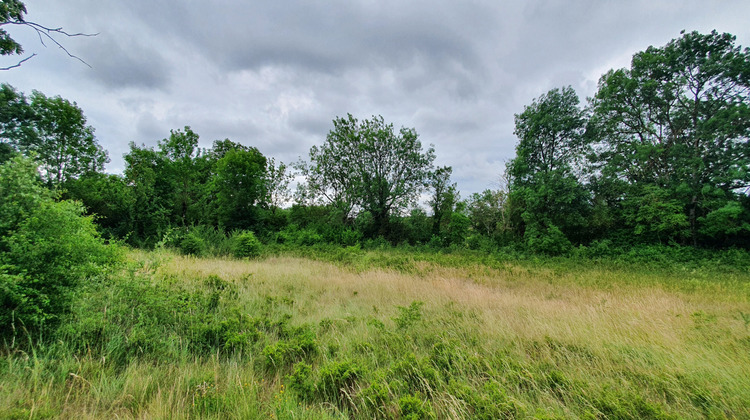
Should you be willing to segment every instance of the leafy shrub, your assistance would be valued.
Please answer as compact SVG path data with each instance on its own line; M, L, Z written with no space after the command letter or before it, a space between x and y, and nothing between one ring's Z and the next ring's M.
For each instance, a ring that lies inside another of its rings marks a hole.
M310 327L299 327L288 331L280 331L280 335L284 338L275 343L266 346L262 351L264 358L266 368L273 371L283 368L294 362L313 355L318 352L318 344L314 333Z
M424 302L418 301L413 301L409 307L404 307L398 306L397 308L399 311L399 315L393 319L399 329L403 329L407 328L422 319L421 308L424 304Z
M427 243L427 247L433 249L439 249L443 247L443 243L442 239L438 236L436 235L432 235Z
M299 246L311 246L322 243L324 242L323 237L314 230L308 228L300 230L290 232L290 238L293 243Z
M233 239L234 239L233 253L236 258L253 258L258 257L261 253L261 244L260 242L251 231L242 231L235 234Z
M364 401L365 405L371 408L376 408L374 409L385 407L389 399L389 390L388 385L382 377L376 371L376 378L372 379L367 387L363 389L359 395Z
M342 361L338 362L332 362L322 367L320 371L320 376L317 388L321 397L328 401L342 402L342 390L349 388L353 388L357 379L363 375L364 371L356 362L348 361Z
M120 252L115 246L106 246L98 233L91 218L82 216L84 211L80 204L68 201L54 201L50 194L39 184L35 165L27 159L16 158L0 166L0 304L0 335L6 336L22 328L31 331L40 329L43 325L54 326L62 315L69 311L73 296L84 281L104 274L108 267L120 259Z
M474 250L478 250L482 246L483 240L483 236L478 234L473 234L468 237L467 236L466 243L469 249Z
M402 357L393 367L393 372L406 386L406 391L418 391L430 396L438 384L439 378L438 372L426 358L417 358L412 352Z
M315 385L312 379L312 366L301 361L300 363L296 364L291 375L289 375L290 386L289 387L299 395L303 400L308 401L313 399L315 391Z
M340 244L346 246L356 246L360 242L362 238L362 234L360 232L353 229L348 228L341 231L340 240Z
M231 255L233 251L234 241L225 233L223 229L208 225L197 225L191 228L191 232L203 241L204 247L203 249L204 255L219 256L226 256Z
M161 238L155 245L156 248L179 248L181 242L187 232L184 228L176 228L170 227L166 229Z
M183 254L187 255L191 255L198 256L202 255L205 247L205 244L203 240L195 234L191 232L185 235L180 242L180 249Z
M572 248L572 244L561 230L556 225L550 225L547 229L535 226L529 226L524 235L527 245L531 251L551 255L561 255L567 253Z
M401 419L410 420L416 420L435 419L436 417L429 402L423 399L419 393L412 395L405 395L399 399L399 413Z

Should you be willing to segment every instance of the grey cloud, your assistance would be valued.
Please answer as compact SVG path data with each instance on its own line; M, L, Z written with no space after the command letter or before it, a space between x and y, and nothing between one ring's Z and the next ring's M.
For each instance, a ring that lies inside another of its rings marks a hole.
M583 100L594 91L598 77L611 66L627 65L630 55L651 45L664 45L682 29L708 31L715 29L736 33L740 45L750 46L750 33L743 18L750 10L745 1L605 2L592 0L507 2L485 0L447 1L401 1L305 0L244 2L237 0L198 1L140 0L70 0L29 6L40 22L52 22L69 29L103 33L98 38L75 40L75 51L94 66L93 71L56 54L43 54L21 72L4 74L8 82L27 92L34 88L78 100L107 148L121 151L130 140L154 144L174 129L189 125L199 134L204 148L213 140L227 138L259 148L265 154L287 162L306 156L311 145L323 143L333 118L351 113L360 119L379 114L396 126L415 127L424 145L435 143L439 165L451 165L464 195L493 185L507 160L514 155L513 115L541 94L554 87L573 85ZM112 168L123 167L114 152Z
M92 73L94 78L108 87L117 89L124 88L164 89L169 83L171 71L165 59L151 46L145 45L139 40L125 40L110 34L101 34L95 38L92 38L88 47L84 53L87 61L92 66Z

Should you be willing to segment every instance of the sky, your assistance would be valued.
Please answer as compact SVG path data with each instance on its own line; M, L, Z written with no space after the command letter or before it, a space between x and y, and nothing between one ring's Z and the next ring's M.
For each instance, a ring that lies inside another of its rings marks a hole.
M201 136L201 148L225 138L257 148L265 155L287 163L307 158L310 146L323 144L335 118L349 113L361 120L378 114L396 127L415 128L424 147L434 144L438 165L450 165L463 198L487 188L497 188L505 165L515 155L514 115L550 89L571 85L584 103L595 93L599 77L610 69L628 67L633 54L652 46L663 46L686 30L729 32L737 37L737 45L750 46L750 1L673 0L506 1L450 0L413 1L369 0L244 1L240 0L26 0L27 20L77 33L97 33L94 37L56 38L85 65L48 42L44 46L34 32L22 27L6 28L33 58L16 69L0 72L0 80L28 94L33 90L74 101L83 110L101 145L109 151L108 173L122 173L130 142L153 147L173 130L189 126ZM2 57L0 67L15 64L14 58Z

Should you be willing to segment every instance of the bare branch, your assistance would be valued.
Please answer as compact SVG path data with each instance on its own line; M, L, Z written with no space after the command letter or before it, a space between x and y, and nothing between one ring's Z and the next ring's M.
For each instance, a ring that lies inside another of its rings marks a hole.
M45 38L53 43L65 52L69 57L77 60L91 68L89 64L81 58L73 54L56 39L54 38L53 34L58 34L70 37L90 37L97 36L98 33L91 34L85 33L70 33L65 31L61 28L50 28L34 22L28 21L10 21L8 22L3 22L0 26L7 24L29 27L36 31L41 44L46 48ZM17 65L0 70L5 70L19 66ZM27 59L20 62L19 65L28 59Z
M30 56L23 59L16 64L11 66L0 68L0 71L4 71L19 67L25 62L36 56L36 54L35 53Z

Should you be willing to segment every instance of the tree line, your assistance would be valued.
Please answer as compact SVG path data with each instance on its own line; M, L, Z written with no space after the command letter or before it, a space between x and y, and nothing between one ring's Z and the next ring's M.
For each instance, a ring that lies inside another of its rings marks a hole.
M414 128L396 128L378 115L362 121L351 115L336 118L323 144L311 148L307 160L288 165L266 157L258 149L226 139L215 141L210 149L199 148L199 136L188 127L173 131L153 148L131 143L122 175L103 173L108 157L78 106L60 97L50 98L36 91L27 96L5 83L0 89L0 160L6 161L16 154L30 156L40 164L39 179L60 198L80 201L95 218L104 235L146 248L196 230L220 232L251 231L267 242L298 245L325 243L348 245L369 241L448 247L487 248L510 246L548 254L563 254L577 246L629 246L635 244L677 244L707 247L750 246L750 160L748 90L750 86L750 52L736 45L733 35L685 33L665 45L634 54L630 68L609 71L601 77L596 94L583 105L572 87L553 88L515 115L516 155L502 176L504 186L461 198L450 167L434 167L435 148L423 146ZM293 177L302 180L294 193L289 189ZM428 209L420 207L417 200L426 194Z

